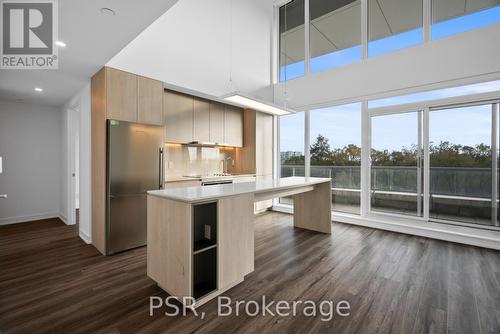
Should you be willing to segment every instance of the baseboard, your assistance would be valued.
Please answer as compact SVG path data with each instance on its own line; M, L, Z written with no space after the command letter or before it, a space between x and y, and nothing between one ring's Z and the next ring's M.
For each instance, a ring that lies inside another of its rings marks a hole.
M85 233L83 231L79 231L79 235L82 240L87 244L91 244L92 241L91 240L90 236L89 236Z
M39 220L54 218L58 218L62 220L59 213L43 213L43 214L20 216L14 217L0 218L0 225L6 225L20 223L29 222Z
M332 213L332 221L337 222L384 230L418 236L458 243L498 250L500 250L500 232L467 227L427 222L418 222L416 223L390 217L377 218L371 217L364 217L353 215L337 213ZM272 209L279 212L293 214L293 208L289 206L274 205Z
M68 225L68 221L66 216L61 213L59 213L58 217L67 225Z

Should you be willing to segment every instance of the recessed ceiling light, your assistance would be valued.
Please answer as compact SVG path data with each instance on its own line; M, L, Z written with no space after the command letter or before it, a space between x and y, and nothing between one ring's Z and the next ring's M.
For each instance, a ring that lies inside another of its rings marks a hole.
M35 87L34 90L37 92L42 92L43 90L43 89L39 87Z
M103 14L113 16L115 15L115 11L110 8L104 7L100 9L100 12Z
M61 41L56 41L55 44L60 47L66 47L66 43L65 43Z

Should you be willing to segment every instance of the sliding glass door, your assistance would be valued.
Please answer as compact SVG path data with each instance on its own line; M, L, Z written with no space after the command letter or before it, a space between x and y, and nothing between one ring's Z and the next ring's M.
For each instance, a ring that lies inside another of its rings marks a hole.
M373 212L387 212L405 215L418 216L423 216L423 160L422 127L423 111L413 111L409 112L375 115L371 116L371 163L370 167L371 177L370 205Z
M370 212L420 217L433 222L465 224L471 226L499 226L498 204L500 183L499 178L499 115L498 104L490 103L432 107L421 111L398 112L393 109L376 109L371 111L370 196Z
M497 225L497 199L498 171L496 162L498 142L498 113L496 106L491 104L464 106L448 108L435 108L430 111L429 120L430 181L429 218L438 221L452 221L472 224L489 225Z

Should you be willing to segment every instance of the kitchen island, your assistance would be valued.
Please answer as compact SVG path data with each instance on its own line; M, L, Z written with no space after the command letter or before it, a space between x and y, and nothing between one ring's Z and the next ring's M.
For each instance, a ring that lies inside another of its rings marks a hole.
M147 274L163 289L184 303L191 298L196 299L195 307L203 304L243 281L245 276L254 270L254 220L253 203L278 197L292 196L294 203L294 226L322 233L331 233L331 178L321 178L291 177L279 179L269 179L250 182L200 187L190 187L148 191L147 210Z

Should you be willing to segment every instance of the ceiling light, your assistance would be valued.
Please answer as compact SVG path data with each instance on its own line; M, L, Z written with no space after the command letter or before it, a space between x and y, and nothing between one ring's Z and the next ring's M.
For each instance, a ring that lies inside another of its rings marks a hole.
M34 90L37 92L42 92L43 90L43 89L39 87L35 87Z
M104 7L100 9L100 11L101 13L106 15L113 16L116 14L115 11L110 8Z
M66 43L65 43L61 41L56 41L55 44L60 47L66 47Z
M235 104L262 112L274 115L285 115L295 113L293 110L277 105L273 103L255 98L248 95L237 92L235 92L222 97L222 99L235 103Z

